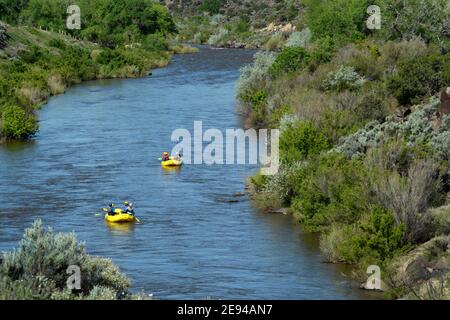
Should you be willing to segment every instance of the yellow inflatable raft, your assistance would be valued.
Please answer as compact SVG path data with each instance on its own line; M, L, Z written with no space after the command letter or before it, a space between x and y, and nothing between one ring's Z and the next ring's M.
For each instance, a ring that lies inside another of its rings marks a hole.
M180 167L182 164L182 160L176 160L171 157L169 160L165 161L161 161L161 165L164 167Z
M119 209L117 209L115 210L116 214L114 215L105 214L105 220L109 221L107 222L118 223L128 223L133 222L136 220L134 216L135 215L127 214L129 213L124 213L123 210Z

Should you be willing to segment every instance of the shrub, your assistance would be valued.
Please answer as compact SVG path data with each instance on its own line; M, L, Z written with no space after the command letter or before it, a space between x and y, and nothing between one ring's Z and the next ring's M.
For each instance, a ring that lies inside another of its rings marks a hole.
M396 99L388 95L382 84L379 81L368 83L361 88L358 93L357 102L353 110L360 121L364 123L375 120L383 123L387 116L393 113L397 108L397 104Z
M291 73L304 68L308 65L309 61L309 55L307 51L303 48L297 47L287 47L277 55L275 60L269 70L269 74L273 77L276 77L286 73Z
M284 37L282 33L281 32L277 32L271 36L264 46L266 50L271 51L275 51L281 48L284 42Z
M439 91L443 87L450 83L450 53L446 55L438 55L432 54L414 58L405 59L398 64L398 73L388 81L388 87L401 104L406 105L418 102L422 98L433 95Z
M366 29L365 24L366 18L366 8L370 5L369 1L363 0L325 0L323 1L309 0L304 2L306 6L306 12L305 14L308 25L311 30L314 39L319 39L325 37L330 37L341 42L362 38Z
M229 32L228 30L224 28L220 28L217 34L212 34L208 40L208 44L212 46L217 46L215 45L223 44Z
M288 47L301 47L306 48L310 42L311 40L311 32L309 28L306 28L299 32L297 31L292 33L287 40L285 45Z
M28 113L23 109L17 106L10 106L5 108L2 113L0 125L0 131L2 135L9 139L25 139L33 135L38 131L38 127L37 122L35 115Z
M354 134L348 136L342 139L341 143L334 150L345 154L349 157L359 157L366 153L369 148L373 148L387 142L394 137L398 136L402 137L408 145L417 145L421 144L436 148L442 156L446 154L441 145L436 146L435 139L441 139L446 137L445 132L448 132L448 126L442 126L442 130L438 131L434 130L432 124L431 120L437 112L439 101L433 98L430 103L422 106L417 106L416 110L403 122L394 121L394 119L389 119L385 122L381 124L375 121L368 123L365 128L361 129Z
M322 85L325 90L335 90L339 92L346 90L352 90L360 87L366 82L365 78L356 73L353 67L341 66L340 69L335 72L328 74L327 78Z
M363 215L359 221L353 225L347 225L335 224L331 227L330 232L321 237L321 248L324 252L329 260L333 262L343 262L355 264L364 261L364 264L381 264L392 257L405 246L403 239L404 230L402 225L397 225L391 213L382 207L373 206L367 213Z
M377 1L383 13L383 27L381 31L387 39L404 39L408 40L419 37L429 42L433 42L439 44L443 51L450 49L450 42L448 42L450 14L447 0L414 0L386 1Z
M0 266L0 278L5 279L0 282L0 286L6 286L10 297L22 299L33 297L38 299L63 298L71 299L80 298L91 293L93 297L99 297L100 292L104 292L103 297L114 298L117 292L121 293L129 287L129 281L110 260L90 256L85 252L84 244L78 243L74 233L63 234L63 233L54 234L51 229L45 230L41 221L37 219L32 227L26 230L18 248L14 251L4 254L3 260ZM65 271L72 265L76 265L80 267L82 273L81 290L67 291L66 281L68 276Z
M268 70L272 65L275 60L275 55L271 53L260 52L255 55L253 64L241 68L240 73L240 77L237 83L236 89L237 93L237 97L241 99L243 97L250 94L254 91L264 89L267 85L270 80L267 75Z
M369 185L375 202L393 212L397 225L404 225L405 231L405 240L412 243L417 243L421 241L428 240L432 232L430 229L431 222L431 218L427 211L434 199L439 196L441 184L437 163L432 159L419 159L412 164L409 168L406 176L402 177L399 172L391 171L385 171L376 167L372 169L372 173Z
M367 173L362 163L355 161L349 161L339 154L333 153L319 155L310 161L307 166L302 167L303 173L297 181L292 204L294 215L308 230L315 231L322 231L330 226L334 222L344 224L351 224L357 221L360 215L365 212L369 203L365 191L365 182Z
M319 64L326 63L332 60L334 54L336 49L335 41L330 37L324 37L317 40L314 44L314 48L311 54L310 68L315 69Z
M65 42L63 40L59 39L56 39L54 38L49 41L49 46L64 50L67 46Z
M207 12L213 15L217 15L220 11L220 9L222 5L223 0L204 0L200 6L199 5L199 10Z
M312 123L308 122L299 121L283 131L280 137L280 147L282 160L286 161L288 163L293 163L308 158L309 156L319 154L320 152L329 148L329 144L326 138Z

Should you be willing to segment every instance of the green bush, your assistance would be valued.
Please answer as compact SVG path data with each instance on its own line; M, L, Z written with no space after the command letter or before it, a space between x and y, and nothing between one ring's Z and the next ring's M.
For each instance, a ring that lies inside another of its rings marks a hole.
M24 109L17 106L10 106L3 109L0 121L0 133L8 139L25 139L29 137L34 135L38 131L38 127L37 120L35 115L24 110Z
M273 77L276 77L287 73L291 73L302 69L306 67L309 63L310 56L308 52L304 48L298 47L286 47L276 56L275 60L269 70L269 74Z
M363 215L359 221L352 225L344 225L337 223L333 225L328 233L324 234L321 238L321 248L329 260L333 262L342 262L356 264L360 263L366 266L372 264L382 265L386 260L390 259L397 253L405 247L403 240L404 229L402 225L397 225L391 213L382 207L373 206L367 213Z
M341 43L344 42L363 38L366 30L365 23L367 19L366 11L371 2L366 0L323 0L319 1L313 0L308 0L303 2L306 7L306 11L305 15L307 20L308 26L312 30L313 39L319 39L325 37L330 37Z
M323 230L329 227L333 222L351 224L358 220L359 216L367 209L368 202L364 184L366 171L363 165L357 161L350 161L335 153L328 153L315 158L302 168L303 173L297 183L292 202L292 207L297 218L306 228L312 231Z
M283 131L280 137L280 147L282 160L288 163L293 163L308 158L309 156L319 154L320 152L329 148L329 144L326 138L313 124L309 122L298 121Z
M433 95L439 91L443 87L450 83L450 53L443 55L439 55L433 54L416 57L400 61L397 74L389 80L388 87L402 105L407 105L419 102L422 98Z
M222 0L204 0L200 6L199 5L199 10L207 12L214 15L219 13L223 2Z

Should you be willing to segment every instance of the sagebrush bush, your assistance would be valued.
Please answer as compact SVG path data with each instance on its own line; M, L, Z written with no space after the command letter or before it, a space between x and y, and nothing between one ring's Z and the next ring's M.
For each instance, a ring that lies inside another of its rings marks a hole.
M217 34L212 34L208 40L208 44L212 46L216 46L224 43L226 39L226 38L229 33L228 29L222 28L220 28Z
M256 91L261 91L269 85L270 79L267 73L269 69L272 65L275 59L275 55L272 53L260 52L255 55L253 64L245 66L240 70L241 75L236 85L236 93L237 97L240 101L241 111L248 114L252 106L245 103L245 98L254 95Z
M347 66L343 66L335 72L329 74L327 78L323 83L323 88L326 90L335 90L339 92L346 90L350 90L358 88L362 86L366 81L366 79L358 74L352 67Z
M0 267L0 278L4 278L0 283L0 287L3 286L8 298L26 299L30 298L41 299L61 298L74 299L81 298L97 292L93 297L98 297L99 290L95 287L104 288L109 294L103 297L115 298L116 294L125 294L131 282L110 260L91 256L87 254L83 244L78 242L74 233L60 233L54 234L51 229L46 230L41 221L37 219L30 229L26 229L18 249L4 254ZM81 273L81 290L67 291L68 267L73 265L80 267Z
M385 38L390 39L410 40L419 37L428 42L433 42L439 45L443 51L450 49L450 43L448 39L449 35L449 29L450 13L447 0L409 0L393 1L379 0L377 3L385 13L383 17L383 27L381 32Z
M310 44L311 38L311 32L309 28L306 28L301 31L296 31L291 34L287 40L285 44L285 46L290 47L301 47L305 48Z
M407 143L411 145L424 144L435 148L443 154L446 154L441 145L436 146L433 139L443 139L447 135L444 133L449 131L448 127L442 126L439 131L434 130L431 120L436 113L440 102L434 97L428 104L417 106L415 111L411 114L402 122L395 121L395 119L388 119L388 121L381 123L374 121L370 122L362 129L353 134L343 138L341 142L334 150L344 153L349 157L359 157L365 154L368 149L376 147L389 141L396 136L402 136Z

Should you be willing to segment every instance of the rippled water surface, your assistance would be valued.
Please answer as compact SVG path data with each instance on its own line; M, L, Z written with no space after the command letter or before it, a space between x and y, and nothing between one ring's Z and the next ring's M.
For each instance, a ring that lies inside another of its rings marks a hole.
M288 217L262 214L252 207L246 197L232 197L236 193L243 192L245 180L256 168L248 166L186 166L178 170L164 171L157 160L161 152L172 147L170 136L175 128L193 129L193 120L202 120L204 128L232 128L241 126L240 120L235 114L235 83L239 75L239 68L251 61L254 52L239 50L215 50L203 48L199 54L175 56L170 66L155 71L150 78L88 82L70 89L66 94L52 98L40 113L40 133L33 142L9 144L0 148L0 251L10 250L17 245L23 231L38 217L57 231L75 231L80 239L86 242L87 250L92 254L111 257L133 281L133 290L144 290L164 299L194 298L251 299L255 298L286 299L348 299L369 298L364 292L354 288L355 284L346 277L342 268L325 264L311 236L303 235ZM119 202L126 199L133 201L143 224L115 227L105 224L97 214L108 201Z

